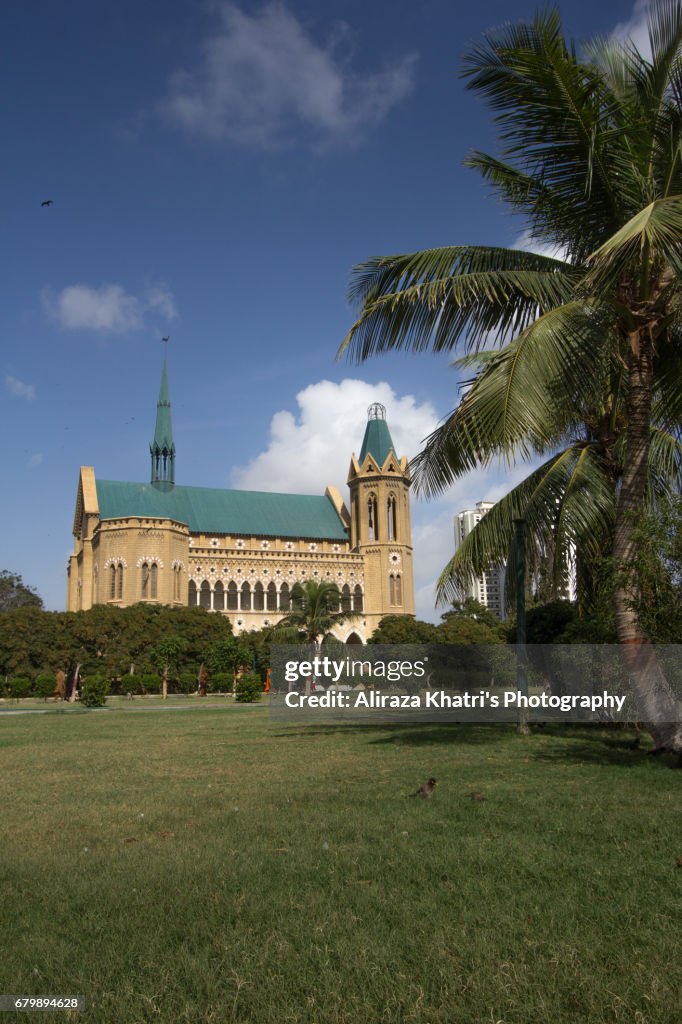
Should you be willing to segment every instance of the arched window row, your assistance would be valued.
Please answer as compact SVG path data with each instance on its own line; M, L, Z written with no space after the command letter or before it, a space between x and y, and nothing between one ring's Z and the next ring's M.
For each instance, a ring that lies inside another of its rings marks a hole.
M273 581L278 588L285 582L291 587L295 582L305 582L311 579L333 582L340 586L344 583L348 583L352 586L364 582L363 574L351 569L339 569L334 563L328 568L317 568L320 562L312 562L311 566L303 566L296 569L283 569L251 568L244 570L238 567L226 566L222 569L193 563L189 568L190 578L198 584L205 579L212 585L219 581L225 585L233 579L240 586L245 580L252 585L259 581L266 585ZM184 571L185 567L180 561L171 565L180 565Z
M244 580L224 582L219 580L212 582L191 578L188 587L188 606L200 606L208 610L233 612L260 611L287 613L291 608L291 588L286 581L276 585L274 581L265 584L259 580L255 582ZM362 613L364 609L364 594L361 584L356 584L352 589L347 583L340 590L340 602L341 610L347 613Z

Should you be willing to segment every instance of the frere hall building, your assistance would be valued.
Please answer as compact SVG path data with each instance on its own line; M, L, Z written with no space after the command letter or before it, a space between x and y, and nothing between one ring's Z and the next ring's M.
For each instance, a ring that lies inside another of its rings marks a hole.
M365 642L386 614L415 615L409 490L411 484L407 458L396 454L382 404L371 405L359 456L351 455L348 479L350 510L335 486L327 486L323 495L282 494L185 486L175 482L175 449L166 366L164 361L151 453L151 472L148 484L96 479L94 467L81 467L73 526L75 544L68 566L67 610L78 611L103 603L124 607L141 601L176 606L197 605L230 618L235 633L272 625L288 611L293 584L314 579L338 584L342 609L355 614L334 632L344 642Z

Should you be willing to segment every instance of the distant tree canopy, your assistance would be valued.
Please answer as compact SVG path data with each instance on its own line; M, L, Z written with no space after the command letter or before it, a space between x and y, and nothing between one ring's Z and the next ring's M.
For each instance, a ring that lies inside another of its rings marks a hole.
M462 601L453 601L451 609L442 615L441 618L444 623L452 618L460 619L465 618L473 619L486 625L495 630L499 629L500 621L496 615L483 604L474 598L469 597Z
M458 609L444 615L439 625L401 615L393 615L382 618L376 630L368 642L372 644L427 644L431 643L454 644L494 644L504 642L499 630L499 622L492 616L494 627L478 620L472 615L462 614Z
M390 615L381 619L377 628L369 640L369 644L420 644L434 642L437 627L433 624L402 615Z
M21 576L6 570L0 570L0 612L6 612L14 609L26 607L42 608L44 603L34 588L24 584Z
M18 607L0 616L0 674L34 676L41 671L62 669L67 672L80 663L83 672L103 673L113 678L132 672L138 674L158 672L161 664L171 663L174 671L193 670L203 661L208 662L213 646L232 638L232 628L228 619L201 608L173 608L157 605L137 604L123 609L102 605L83 612L48 612L34 606Z

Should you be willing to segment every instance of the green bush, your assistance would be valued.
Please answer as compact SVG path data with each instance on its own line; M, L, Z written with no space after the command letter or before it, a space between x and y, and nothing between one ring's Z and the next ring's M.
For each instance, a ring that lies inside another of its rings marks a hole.
M263 684L259 675L255 674L248 674L241 677L236 684L236 701L242 703L260 702L263 688Z
M129 673L120 677L119 684L119 688L121 692L129 696L141 692L141 677Z
M208 682L207 687L208 693L231 693L233 688L233 677L232 673L215 673L210 676Z
M44 671L39 674L35 680L34 685L34 691L37 696L46 699L54 693L56 685L56 680L55 673L48 671Z
M179 692L185 694L189 694L195 692L197 687L197 679L195 673L188 671L180 672L176 680L176 686Z
M158 674L148 673L139 677L139 681L141 686L142 692L148 694L159 694L161 691L161 678Z
M26 677L17 677L8 680L7 687L9 694L12 698L21 698L29 696L32 691L32 681Z
M80 700L81 704L88 707L103 707L106 703L107 697L110 690L110 682L108 678L96 675L86 677L81 684Z

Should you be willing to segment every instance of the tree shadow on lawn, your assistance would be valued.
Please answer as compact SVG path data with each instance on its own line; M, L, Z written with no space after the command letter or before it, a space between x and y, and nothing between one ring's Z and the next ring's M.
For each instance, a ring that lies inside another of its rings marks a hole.
M588 727L553 726L545 731L548 740L555 738L559 741L555 744L548 742L539 747L529 748L529 754L534 760L555 763L561 761L566 761L619 766L629 768L638 768L647 762L665 769L676 768L676 755L666 755L651 758L653 747L646 733L638 746L634 746L638 734L617 729L605 730L602 726Z
M672 754L654 759L648 755L652 748L647 737L643 737L639 748L632 747L639 734L621 727L605 728L602 724L588 725L534 724L530 738L517 736L515 726L507 723L490 724L458 723L420 725L414 724L366 724L348 723L341 725L326 725L298 727L277 733L278 738L312 736L320 737L351 733L369 736L376 734L369 742L382 745L431 746L452 744L485 746L503 742L523 745L516 747L535 760L551 762L567 761L620 766L631 768L639 767L647 760L667 768L676 766Z
M349 724L308 727L299 727L294 730L278 733L278 738L295 735L297 739L306 736L331 736L348 733L369 735L380 732L380 736L370 740L371 744L401 744L418 746L454 743L462 743L482 745L499 742L513 736L515 727L506 724L500 725L463 724L451 723L446 725L390 724L368 724L347 723Z

